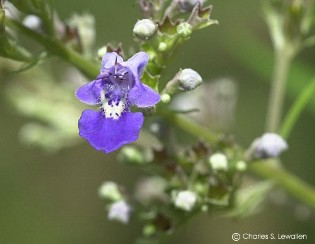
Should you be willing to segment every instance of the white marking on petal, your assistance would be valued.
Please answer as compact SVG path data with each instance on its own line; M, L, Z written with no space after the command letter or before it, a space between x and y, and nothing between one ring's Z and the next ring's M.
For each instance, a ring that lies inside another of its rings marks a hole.
M121 115L125 108L125 104L123 100L119 101L114 101L108 102L110 101L104 101L102 106L105 114L105 117L108 118L118 119Z

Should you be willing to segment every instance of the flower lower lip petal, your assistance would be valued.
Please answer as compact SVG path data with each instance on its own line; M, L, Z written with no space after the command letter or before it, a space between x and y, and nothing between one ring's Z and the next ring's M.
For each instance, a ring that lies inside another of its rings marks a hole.
M101 112L92 110L85 110L82 114L79 123L80 136L86 139L95 149L104 151L104 152L108 153L118 149L120 147L125 144L127 144L137 140L139 133L143 123L143 115L139 112L135 113L127 112L123 113L118 119L106 118Z

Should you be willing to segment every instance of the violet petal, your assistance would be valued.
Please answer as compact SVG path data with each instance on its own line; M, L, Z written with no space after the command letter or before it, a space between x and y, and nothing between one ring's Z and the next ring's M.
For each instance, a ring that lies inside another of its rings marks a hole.
M144 52L139 52L134 55L128 60L126 62L122 63L122 65L129 68L133 74L136 80L138 79L138 82L140 82L139 77L140 77L145 66L147 65L149 58L148 54Z
M128 99L131 105L135 105L139 107L151 107L153 106L160 101L160 95L152 89L146 85L140 83L137 85L136 83L134 86L129 92L129 94Z
M100 96L101 92L103 89L104 85L102 81L100 80L94 80L80 87L76 92L76 97L82 102L91 105L95 105L100 103Z
M106 53L102 59L102 62L101 73L103 73L105 69L109 69L115 65L117 61L117 63L121 63L123 62L123 58L116 53L114 52L108 52L110 53Z
M117 149L123 145L130 143L138 139L139 132L144 120L141 112L134 113L128 112L123 113L119 119L115 120L111 118L107 118L100 112L92 110L84 110L79 121L79 131L80 136L86 139L95 149L103 151L107 153L111 152Z

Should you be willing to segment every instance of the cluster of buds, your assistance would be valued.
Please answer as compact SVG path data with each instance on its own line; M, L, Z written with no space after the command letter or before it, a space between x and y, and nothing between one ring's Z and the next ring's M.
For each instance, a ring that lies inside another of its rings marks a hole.
M160 149L151 149L150 153L145 152L145 146L129 148L126 152L125 148L121 151L120 158L124 163L137 164L146 162L147 167L155 169L159 172L159 176L148 177L139 181L136 188L135 193L127 195L133 196L138 205L137 213L144 222L143 234L149 238L161 232L168 233L172 231L183 216L189 216L199 212L207 212L214 208L218 207L222 209L233 209L235 204L232 195L240 184L241 175L246 171L247 163L242 159L237 147L226 141L222 141L221 146L212 149L208 144L200 143L183 151L170 151L164 148ZM112 199L121 199L115 190L114 196L111 196ZM164 128L156 128L160 132ZM235 155L240 155L240 157L235 157Z

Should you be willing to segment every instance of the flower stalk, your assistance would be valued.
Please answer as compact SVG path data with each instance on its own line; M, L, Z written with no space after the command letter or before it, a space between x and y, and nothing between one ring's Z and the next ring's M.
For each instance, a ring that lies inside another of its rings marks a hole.
M277 132L281 119L282 110L285 94L286 86L286 82L289 70L293 55L292 56L291 50L285 47L281 48L275 52L275 62L273 75L272 80L272 85L270 94L266 125L266 131L271 132Z

